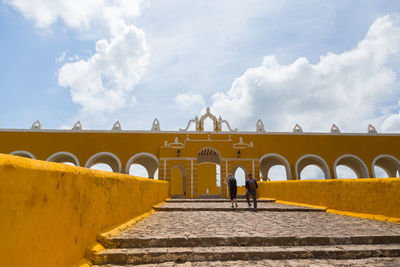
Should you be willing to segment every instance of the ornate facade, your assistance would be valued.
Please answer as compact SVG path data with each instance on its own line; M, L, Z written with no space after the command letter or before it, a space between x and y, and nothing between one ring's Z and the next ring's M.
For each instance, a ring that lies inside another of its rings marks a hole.
M33 124L31 129L25 130L0 129L0 152L42 160L63 163L68 162L78 166L89 168L98 163L108 164L114 172L128 173L132 164L140 164L146 169L151 179L158 169L158 179L171 181L171 193L191 198L207 194L227 197L227 186L222 182L216 184L215 166L219 164L221 180L224 180L228 173L234 173L239 166L247 173L251 173L258 179L267 177L272 166L283 165L288 180L299 179L302 170L309 165L315 165L322 169L325 179L337 179L336 166L344 165L354 170L358 178L375 177L374 167L378 166L385 170L389 177L397 177L400 171L400 134L379 134L373 126L369 125L366 134L344 134L334 124L328 133L305 133L297 123L292 132L276 133L266 131L262 120L257 121L254 132L242 132L232 129L228 121L215 117L207 107L206 113L189 121L186 128L175 131L162 131L158 119L154 120L150 131L133 131L123 130L118 120L109 131L84 130L81 123L77 122L71 130L47 130L42 128L42 124L38 121ZM213 131L204 131L204 120L211 120L213 124ZM189 129L194 125L194 130Z

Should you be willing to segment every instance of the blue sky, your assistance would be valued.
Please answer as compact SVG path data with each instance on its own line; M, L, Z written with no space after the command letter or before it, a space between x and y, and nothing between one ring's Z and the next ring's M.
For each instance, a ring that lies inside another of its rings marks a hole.
M379 132L400 132L400 89L399 85L400 45L399 1L192 1L125 1L121 0L49 1L9 0L0 2L0 67L0 122L3 128L29 128L35 120L40 120L46 129L71 128L79 119L85 129L110 129L117 119L121 122L123 129L135 130L150 129L154 118L159 118L162 130L177 130L186 126L187 121L210 106L213 113L229 120L232 127L252 131L257 120L262 119L268 131L291 131L296 122L306 131L328 131L333 122L344 132L365 132L369 122L375 125Z

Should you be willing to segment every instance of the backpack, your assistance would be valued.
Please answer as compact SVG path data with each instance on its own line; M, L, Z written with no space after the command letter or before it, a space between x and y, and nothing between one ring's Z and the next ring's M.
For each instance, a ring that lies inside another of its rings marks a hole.
M250 191L256 191L257 185L256 186L256 181L254 179L250 179L249 182L249 187Z

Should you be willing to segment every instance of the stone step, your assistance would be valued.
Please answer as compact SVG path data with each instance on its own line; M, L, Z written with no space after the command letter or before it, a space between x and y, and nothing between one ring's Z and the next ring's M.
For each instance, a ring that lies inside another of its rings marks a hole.
M229 199L182 199L174 198L172 199L168 199L164 202L171 203L210 203L214 202L218 203L223 202L229 202L230 204L231 200ZM276 201L276 199L257 199L257 202L264 203L272 203ZM245 199L237 199L237 202L247 202L247 200Z
M189 237L171 236L163 238L156 238L148 237L144 238L126 237L113 237L105 239L98 238L98 240L105 248L138 248L161 247L203 247L226 246L302 246L347 245L389 244L400 243L400 235L382 235L378 236L241 236L225 237L221 236L199 237Z
M226 246L214 247L193 247L149 248L141 249L137 248L125 249L108 249L98 253L93 256L93 263L98 265L111 264L139 264L172 262L221 261L249 260L282 259L357 259L373 257L400 257L400 244L391 244L389 245L348 245L326 246L270 246L248 247L230 247Z
M168 202L161 205L154 206L153 208L157 211L190 211L194 212L199 211L252 211L252 207L247 205L247 203L238 203L238 207L232 208L231 203L223 202ZM325 211L325 208L315 208L300 206L282 204L270 202L257 202L257 210L260 211L288 212L305 212L312 211L316 212L321 211Z
M241 207L237 208L225 207L169 207L155 206L152 208L156 211L165 211L169 212L178 211L186 211L190 212L197 211L218 211L247 212L251 211L254 209L251 207ZM265 211L270 212L323 212L326 210L317 208L295 207L290 208L286 207L284 208L276 207L258 207L257 210L259 212Z
M169 262L155 264L125 265L113 265L115 264L100 265L103 267L131 267L135 266L140 267L170 267L174 266L179 267L198 267L221 266L219 267L228 266L242 266L263 267L267 266L284 267L294 267L317 266L322 266L331 267L335 266L340 267L350 267L359 266L365 267L388 266L396 267L400 265L400 257L371 257L373 258L355 259L298 259L276 260L270 260L228 261L208 261L179 263ZM92 267L100 267L98 264Z

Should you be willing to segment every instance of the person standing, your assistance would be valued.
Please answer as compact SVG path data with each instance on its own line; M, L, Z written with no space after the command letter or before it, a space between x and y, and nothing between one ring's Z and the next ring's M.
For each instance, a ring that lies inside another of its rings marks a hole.
M232 206L232 208L234 208L234 203L236 207L238 207L237 200L236 201L237 193L237 182L235 177L231 174L229 174L228 177L228 185L230 193L231 200Z
M245 185L246 189L246 197L249 208L251 205L249 198L250 193L253 197L254 211L257 212L257 204L256 193L258 186L257 181L254 179L253 178L251 173L249 173L248 176L248 180L247 180Z

